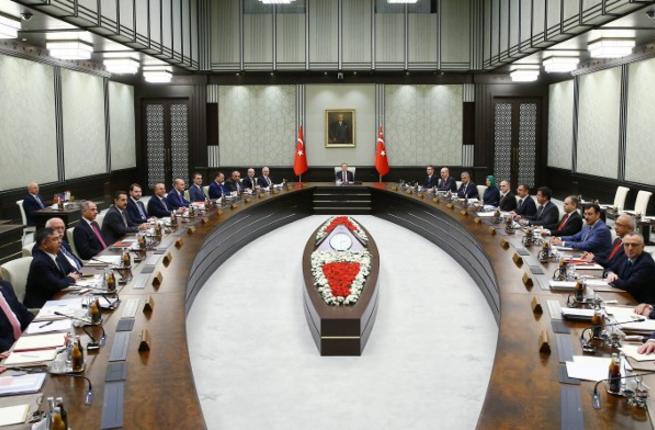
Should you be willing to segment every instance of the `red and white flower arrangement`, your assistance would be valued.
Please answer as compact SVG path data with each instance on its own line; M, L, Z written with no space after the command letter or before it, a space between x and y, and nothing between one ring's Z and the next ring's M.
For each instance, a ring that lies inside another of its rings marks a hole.
M319 229L316 235L316 242L318 242L331 233L338 225L343 225L363 242L366 243L368 238L362 227L352 218L348 216L335 216L328 219Z
M354 251L323 251L317 250L312 253L311 260L311 269L315 285L325 303L332 306L351 305L356 304L360 297L367 277L370 273L371 263L371 255L368 250Z

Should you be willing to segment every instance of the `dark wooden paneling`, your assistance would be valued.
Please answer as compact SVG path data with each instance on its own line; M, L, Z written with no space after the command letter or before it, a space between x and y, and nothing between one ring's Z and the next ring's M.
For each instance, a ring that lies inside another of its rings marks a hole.
M206 110L207 141L207 145L219 145L218 127L219 126L218 119L218 103L207 103Z
M463 102L463 145L475 145L475 102Z

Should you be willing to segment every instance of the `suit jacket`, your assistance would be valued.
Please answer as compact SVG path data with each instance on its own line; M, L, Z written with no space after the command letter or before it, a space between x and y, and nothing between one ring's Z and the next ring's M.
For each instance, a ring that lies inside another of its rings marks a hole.
M18 299L11 284L5 281L0 281L0 292L1 293L18 320L21 326L21 330L25 330L34 317L34 316ZM0 351L5 351L9 349L17 339L14 338L13 329L9 320L2 310L0 310Z
M557 206L549 200L541 209L541 211L538 207L536 214L534 216L526 217L529 221L529 225L540 225L547 229L551 229L556 228L559 223L559 210Z
M24 197L22 205L26 215L27 221L27 226L34 226L36 222L35 217L34 219L33 213L37 210L45 208L45 204L40 196L38 196L41 201L41 204L29 193Z
M470 199L475 198L479 199L479 196L476 184L470 181L466 184L462 183L457 192L458 198L465 198Z
M233 191L239 192L243 191L244 187L241 181L233 181L232 179L228 179L224 184L224 191L225 189L228 193L235 192Z
M551 230L551 235L555 237L567 236L571 236L577 233L581 230L583 225L583 221L581 216L579 212L575 209L569 216L564 225L562 225L563 219L553 228L549 230ZM564 216L566 217L566 213Z
M221 198L226 191L223 185L219 184L214 181L212 181L209 186L208 192L210 200L211 199L216 199Z
M625 257L625 253L623 245L622 238L617 237L612 244L610 253L606 257L602 257L594 256L594 261L604 267L609 268L613 264L618 261L622 261ZM616 251L613 256L612 253L616 246Z
M143 223L147 222L148 217L146 208L142 201L135 201L129 196L126 210L127 214L128 223L132 226L137 226ZM139 211L139 206L143 212L143 216Z
M166 198L168 207L172 209L177 209L181 207L189 207L190 202L185 199L183 193L178 192L177 190L173 188L168 193Z
M194 184L192 184L189 188L190 200L193 202L204 202L206 199L206 197L203 189L202 186L198 186Z
M537 210L536 205L533 199L529 195L522 199L522 202L517 202L517 207L515 211L518 215L527 217L536 215Z
M440 176L437 182L437 187L438 191L446 191L457 192L457 186L455 178L451 176L450 176L444 181Z
M59 291L75 283L74 279L67 275L75 270L66 259L60 254L57 257L58 267L49 255L40 250L36 250L33 254L33 259L31 263L27 280L25 297L23 303L29 308L41 308L46 301L51 299Z
M96 236L91 227L84 219L81 219L77 226L73 229L73 235L75 246L81 258L87 260L93 257L102 251L103 249L102 245ZM107 243L106 239L102 238Z
M497 187L488 187L485 191L483 197L483 204L488 205L494 206L498 206L500 201L500 193Z
M422 186L425 188L432 188L436 186L438 177L437 176L433 174L432 176L426 176L425 180Z
M138 227L134 226L126 225L127 219L126 211L124 211L125 219L126 222L124 222L120 212L115 206L111 206L105 215L101 231L107 245L109 246L119 240L127 234L130 233L135 233L138 231Z
M258 183L258 178L253 176L252 180L250 177L247 177L242 180L242 184L243 188L248 189L254 190L256 187Z
M655 262L649 253L644 251L631 263L625 255L620 259L615 259L613 263L608 268L619 277L617 280L611 283L612 286L629 292L638 302L645 303L655 303L655 285L652 284L655 277Z
M158 196L154 195L149 199L147 207L149 217L155 217L159 218L166 217L170 216L172 208L168 204L166 198L160 199Z
M268 177L261 176L259 177L258 178L258 185L262 188L268 188L272 186L274 184L270 176Z
M352 172L348 171L346 173L347 181L350 182L354 182L354 176ZM343 173L342 171L338 171L335 175L335 180L338 181L342 181L343 177Z
M501 211L505 211L507 212L515 210L517 206L517 202L514 194L510 191L504 196L500 198L499 204L499 208Z
M611 234L609 229L605 223L600 219L591 226L585 225L576 235L560 237L566 246L594 253L599 258L606 258L611 251Z

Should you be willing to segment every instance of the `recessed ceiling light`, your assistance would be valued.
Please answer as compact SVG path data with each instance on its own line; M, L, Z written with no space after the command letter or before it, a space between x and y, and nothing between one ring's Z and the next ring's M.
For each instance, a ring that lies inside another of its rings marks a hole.
M588 43L587 47L592 58L617 58L626 56L632 53L632 51L636 44L634 39L630 38L599 38Z
M0 39L12 39L17 38L18 32L21 28L21 23L20 19L0 14Z
M563 73L570 72L576 69L580 61L579 57L575 56L549 56L543 60L544 70L548 73Z
M538 79L540 72L540 65L524 64L517 64L510 67L510 76L512 81L517 82L526 82L535 81Z
M154 83L167 83L171 81L172 77L172 67L164 65L143 65L143 74L144 78L147 82Z

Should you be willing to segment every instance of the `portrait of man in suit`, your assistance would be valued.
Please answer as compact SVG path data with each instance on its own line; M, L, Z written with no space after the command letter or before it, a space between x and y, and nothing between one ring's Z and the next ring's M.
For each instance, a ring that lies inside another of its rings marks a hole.
M351 147L355 146L355 110L326 110L326 147L343 147L347 146Z

